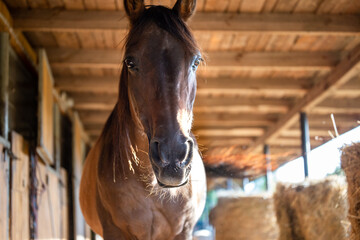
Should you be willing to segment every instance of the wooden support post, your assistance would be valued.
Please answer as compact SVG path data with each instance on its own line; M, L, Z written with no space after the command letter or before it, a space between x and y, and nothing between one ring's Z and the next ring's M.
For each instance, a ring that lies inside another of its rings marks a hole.
M266 189L267 190L271 189L271 162L269 145L267 144L265 144L264 147L264 153L266 164L266 173L265 177Z
M9 91L8 93L9 85L9 33L0 33L0 129L0 183L1 187L0 196L0 238L5 240L9 239L10 228L9 221L10 208L9 207L10 202L9 201L9 173L10 163L7 151L4 151L4 148L9 150L10 146L8 139L9 139L8 128L8 113Z
M8 115L9 93L9 52L9 33L1 33L0 36L0 119L0 125L1 127L0 134L6 142L8 139L8 121L9 113ZM8 145L4 147L9 147Z
M308 162L309 156L311 149L310 142L309 127L306 113L305 112L301 112L300 115L301 134L302 150L302 154L304 161L304 170L305 178L308 177Z

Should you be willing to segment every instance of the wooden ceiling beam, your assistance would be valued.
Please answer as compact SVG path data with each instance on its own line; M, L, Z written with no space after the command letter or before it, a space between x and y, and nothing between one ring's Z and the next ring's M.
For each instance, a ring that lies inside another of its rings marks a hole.
M231 105L205 106L194 107L194 114L201 113L228 113L233 114L246 113L252 113L256 114L261 113L267 114L265 113L285 113L289 110L287 106L280 106L268 104L260 105L246 105L239 103L241 104L235 105L233 104Z
M296 69L307 70L328 70L332 68L341 60L343 53L335 52L293 52L289 53L285 52L251 52L245 53L233 51L231 52L209 52L206 69L220 69L224 70L228 69L233 70L259 69L264 70L292 70ZM89 68L101 68L120 69L122 60L122 51L110 49L80 49L58 48L48 48L47 53L52 67L66 67Z
M270 79L262 78L203 78L199 77L197 82L197 95L200 96L214 95L231 96L236 96L256 97L263 96L269 98L292 97L300 97L304 95L308 89L312 87L313 80L309 79L275 78ZM83 92L96 93L118 93L119 76L105 76L101 77L87 76L59 76L55 76L55 85L57 89L69 92L79 93Z
M296 137L300 139L301 133L300 129L289 129L282 131L279 135L279 136L286 137ZM321 137L330 136L328 132L328 130L324 130L312 129L313 130L309 131L310 133L310 137L321 136ZM275 142L278 140L274 141ZM330 128L329 130L331 130Z
M203 13L199 12L189 22L191 28L195 31L209 31L230 32L278 34L329 35L333 34L340 35L359 35L360 31L360 18L356 15L325 15L303 14L252 14L212 13ZM42 10L38 9L34 10L17 9L12 11L14 22L14 26L17 30L26 31L60 31L64 32L85 31L101 31L105 30L122 31L128 28L128 22L124 12L114 11L74 11L54 9L55 10Z
M279 118L280 114L233 114L221 113L215 114L213 113L209 114L205 114L199 113L194 115L194 125L198 121L217 121L221 122L232 121L237 121L246 122L251 121L256 122L260 120L270 122L275 122ZM78 112L79 114L84 124L84 125L89 124L104 124L112 111L106 110L83 110Z
M199 137L199 139L197 139L198 144L207 148L214 147L226 147L237 145L248 145L254 141L254 138L248 138L244 137L240 138L218 138L220 137L214 138L207 138Z
M260 128L233 128L229 129L202 129L195 131L194 130L194 134L199 136L206 137L251 137L260 136L264 133L264 129Z
M203 129L220 128L218 127L225 128L232 128L251 127L265 127L269 126L274 123L273 121L260 119L248 120L196 120L196 114L195 116L195 120L193 123L193 130Z
M244 113L264 114L269 113L286 113L290 105L289 100L283 99L246 98L222 97L216 97L212 98L206 97L197 97L195 103L194 110L194 114L203 113L229 113L233 114ZM117 94L104 94L82 93L78 93L74 94L72 92L69 96L74 100L74 108L78 110L112 110L116 102L117 98Z
M248 148L247 152L253 151L258 148L265 143L270 143L275 138L280 135L283 130L287 129L296 122L300 111L308 111L320 103L326 98L334 92L335 92L337 88L344 84L360 73L360 45L358 45L346 58L336 66L332 72L325 78L321 80L299 101L291 108L289 112L280 118L272 127L268 128L264 135L260 137Z
M55 88L65 91L70 92L87 92L98 93L96 92L103 93L118 93L119 76L103 76L99 77L91 76L55 76Z

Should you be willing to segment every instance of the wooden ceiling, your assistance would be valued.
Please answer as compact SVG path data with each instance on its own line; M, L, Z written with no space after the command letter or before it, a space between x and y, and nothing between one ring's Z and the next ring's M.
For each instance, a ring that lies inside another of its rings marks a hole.
M359 125L360 115L360 1L350 0L198 0L196 15L190 20L189 24L205 55L207 64L198 70L198 89L194 112L195 118L193 129L203 152L206 163L216 166L226 166L226 162L241 170L241 176L252 176L262 174L267 167L260 149L266 143L270 145L273 169L299 155L301 151L299 119L299 111L308 112L312 148L318 146L331 139L329 131L334 132L330 114L334 114L338 131L342 133ZM52 68L57 89L66 92L73 101L73 108L78 111L86 131L93 141L97 138L116 100L122 49L128 26L124 13L122 0L4 0L12 15L14 29L23 32L33 48L46 48ZM146 4L173 6L175 0L151 0Z

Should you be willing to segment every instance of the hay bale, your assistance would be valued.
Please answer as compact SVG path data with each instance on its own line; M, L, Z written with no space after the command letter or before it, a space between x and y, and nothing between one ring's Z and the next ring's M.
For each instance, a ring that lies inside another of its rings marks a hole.
M280 233L279 240L336 240L343 240L348 239L349 231L349 223L346 215L348 207L346 197L346 183L344 177L333 176L321 181L306 181L300 184L278 184L274 198L277 219L280 229Z
M272 198L261 196L254 196L252 197L230 197L220 198L217 206L211 211L210 216L211 224L215 227L217 240L276 240L278 237L278 228L274 211Z
M341 159L341 164L344 171L346 175L348 184L348 190L349 212L348 217L351 223L351 238L349 239L356 240L360 240L360 143L356 143L352 145L344 148L343 149Z

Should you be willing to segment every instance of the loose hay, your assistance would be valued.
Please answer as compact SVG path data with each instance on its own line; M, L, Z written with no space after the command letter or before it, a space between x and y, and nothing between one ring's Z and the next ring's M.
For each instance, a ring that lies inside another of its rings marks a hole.
M360 240L360 143L356 143L352 145L344 148L343 149L341 159L342 167L345 172L347 178L348 186L349 213L348 217L351 223L351 238L349 239L356 240Z
M346 183L344 177L331 176L322 181L305 181L304 183L295 185L287 184L278 184L274 198L277 220L280 227L280 233L279 240L343 240L348 239L349 231L349 223L347 220L347 211L348 209L346 197Z
M274 211L272 198L259 196L255 196L253 197L232 197L220 198L217 206L210 212L210 220L216 231L216 240L275 240L278 238L278 228Z

